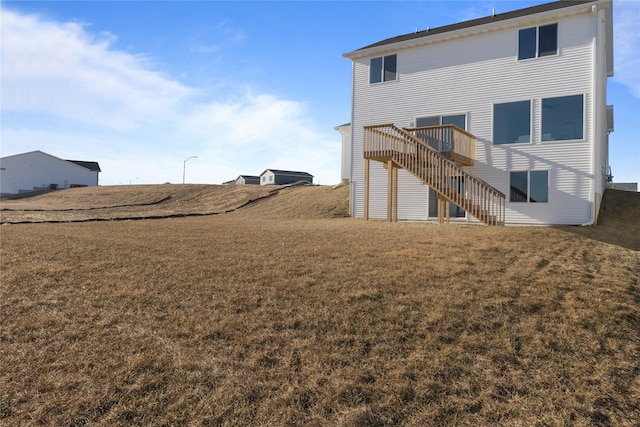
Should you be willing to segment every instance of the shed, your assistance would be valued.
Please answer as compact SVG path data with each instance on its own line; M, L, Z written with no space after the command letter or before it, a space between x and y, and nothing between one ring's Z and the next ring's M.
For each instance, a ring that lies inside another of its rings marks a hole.
M266 169L260 176L260 185L281 185L290 184L298 182L306 182L312 185L314 176L306 172L270 169Z

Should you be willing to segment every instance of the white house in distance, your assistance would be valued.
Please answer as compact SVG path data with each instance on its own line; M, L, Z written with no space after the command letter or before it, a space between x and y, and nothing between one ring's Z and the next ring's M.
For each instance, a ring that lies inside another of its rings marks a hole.
M613 32L611 0L559 1L422 31L387 39L345 54L352 61L353 83L351 161L352 216L408 220L449 219L496 224L591 224L595 222L603 193L611 178L608 160L608 133L613 130L613 108L606 105L607 78L613 75Z
M313 175L306 172L291 171L271 169L267 169L260 174L260 185L282 185L303 182L313 183Z
M22 192L55 188L65 188L85 186L98 186L98 175L101 170L97 162L90 161L64 160L41 151L33 151L0 158L0 191L1 195L16 194Z

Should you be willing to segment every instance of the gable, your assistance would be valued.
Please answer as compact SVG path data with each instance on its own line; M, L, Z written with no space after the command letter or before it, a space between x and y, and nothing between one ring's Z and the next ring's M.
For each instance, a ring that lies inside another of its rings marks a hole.
M19 159L40 158L49 161L61 162L61 165L67 166L78 167L94 172L101 172L98 162L89 161L67 160L62 159L39 150L29 152L3 157L0 160L4 162L8 161L10 162L15 159Z

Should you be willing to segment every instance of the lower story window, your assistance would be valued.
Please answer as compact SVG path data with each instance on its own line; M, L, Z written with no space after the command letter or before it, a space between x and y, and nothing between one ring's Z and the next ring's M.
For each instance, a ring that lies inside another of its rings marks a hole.
M510 202L539 203L548 202L548 171L514 171L510 172Z

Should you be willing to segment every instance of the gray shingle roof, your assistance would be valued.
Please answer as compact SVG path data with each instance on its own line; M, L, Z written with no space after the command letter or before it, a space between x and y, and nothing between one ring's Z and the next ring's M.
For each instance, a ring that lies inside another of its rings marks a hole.
M265 172L270 171L275 174L282 175L294 176L307 177L312 177L314 176L306 172L292 171L281 170L271 169L267 169L261 174L262 176Z
M67 160L67 161L75 164L95 172L101 172L98 162L88 161L71 160Z
M372 44L356 50L353 53L363 50L387 45L405 41L417 39L436 35L458 30L482 25L511 19L559 9L593 2L595 0L562 0L555 2L534 6L513 11L480 18L444 26L416 32L386 39Z

